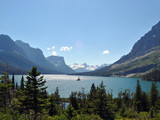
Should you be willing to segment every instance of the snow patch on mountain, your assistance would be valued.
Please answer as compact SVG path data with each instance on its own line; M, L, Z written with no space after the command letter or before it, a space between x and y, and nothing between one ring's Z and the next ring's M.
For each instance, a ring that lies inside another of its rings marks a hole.
M69 65L71 68L77 72L85 72L94 71L94 70L102 68L108 66L108 64L96 65L89 65L85 63L83 64L78 64L76 63L72 65Z

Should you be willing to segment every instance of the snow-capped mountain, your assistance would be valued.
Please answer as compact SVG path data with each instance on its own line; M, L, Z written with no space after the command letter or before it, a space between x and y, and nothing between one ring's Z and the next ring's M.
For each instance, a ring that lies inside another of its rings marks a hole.
M94 71L94 70L102 68L108 66L108 64L96 65L89 65L85 63L83 64L78 64L76 63L72 65L69 65L71 68L77 72L85 72Z

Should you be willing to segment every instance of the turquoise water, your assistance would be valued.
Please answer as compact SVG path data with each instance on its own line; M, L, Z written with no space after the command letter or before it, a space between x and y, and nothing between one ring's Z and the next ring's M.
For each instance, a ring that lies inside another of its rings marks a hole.
M91 86L93 83L97 86L98 85L103 81L104 85L106 85L106 90L108 91L112 91L113 95L113 97L117 97L119 91L120 92L121 90L130 89L132 93L133 92L135 91L136 85L138 79L136 78L127 78L109 77L105 77L87 76L80 76L81 81L76 81L79 76L67 75L44 75L44 79L46 79L46 86L48 86L47 90L49 94L54 93L54 92L57 86L59 88L59 92L61 97L69 97L71 91L82 91L82 88L84 88L85 93L88 93L90 90ZM141 86L143 91L148 92L150 91L151 86L152 82L147 81L144 81L140 79L139 78ZM15 75L15 79L20 85L20 81L22 76L20 75ZM160 82L157 82L158 89L160 90ZM24 77L25 79L25 76Z

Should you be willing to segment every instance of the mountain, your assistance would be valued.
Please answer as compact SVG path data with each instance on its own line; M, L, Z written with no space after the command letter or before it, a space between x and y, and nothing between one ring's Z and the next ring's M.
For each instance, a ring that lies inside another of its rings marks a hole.
M160 66L160 22L153 26L151 30L138 40L134 45L130 53L126 55L121 58L116 62L111 65L101 69L93 71L94 72L83 73L83 74L87 75L91 75L110 76L125 76L129 77L142 75L151 70Z
M59 56L50 56L46 58L48 62L55 66L61 71L64 73L70 74L71 73L75 73L75 71L68 66L67 66L63 57Z
M87 65L86 63L82 64L78 64L76 63L72 65L70 65L71 68L77 72L87 72L95 70L102 68L106 66L108 66L108 64L96 65Z
M3 65L9 64L7 65L11 66L11 68L18 69L19 69L19 72L15 71L11 71L10 69L10 67L9 66L9 71L10 71L13 73L17 74L22 72L23 74L24 72L27 73L32 67L33 66L37 66L39 71L41 71L43 73L52 73L54 72L48 69L42 68L44 67L39 66L36 64L30 61L19 55L15 53L8 52L2 51L4 52L0 52L0 59L1 63L5 64ZM58 73L57 71L56 73ZM4 73L4 70L3 71Z
M36 63L29 60L29 56L27 56L26 52L12 40L9 36L5 35L1 34L3 35L0 35L0 66L1 67L0 70L1 74L2 72L6 72L7 68L7 63L8 65L8 71L9 73L22 74L26 73L30 70L32 66L37 66L39 71L41 71L43 73L61 73L61 72L54 70L50 70L52 69L45 68L40 65L36 64Z
M12 67L12 66L8 65L8 67L7 67L7 64L2 61L0 61L0 74L4 73L5 72L8 71L8 73L26 74L26 71L20 69L15 67ZM9 68L7 69L7 68Z
M14 41L7 35L5 35L1 34L0 37L0 51L3 52L1 51L11 52L22 56L25 57L26 55L22 48L16 45Z
M48 62L44 56L42 51L40 49L31 47L30 46L28 43L23 42L19 40L17 40L15 41L16 45L17 45L23 49L26 55L26 59L28 58L31 62L35 63L40 66L42 67L50 70L54 72L52 73L59 71L59 73L64 73L62 72L61 72L53 65Z
M151 30L142 37L141 38L141 39L136 42L133 47L131 51L128 55L123 56L121 59L116 62L117 63L121 63L135 58L146 54L146 52L150 50L155 47L160 46L160 22L159 22L154 26L153 26Z

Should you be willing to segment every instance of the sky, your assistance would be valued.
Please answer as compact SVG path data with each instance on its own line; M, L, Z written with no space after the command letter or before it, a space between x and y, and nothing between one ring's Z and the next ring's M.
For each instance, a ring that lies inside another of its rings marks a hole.
M105 63L109 64L113 63L119 59L124 55L128 54L131 50L134 44L157 23L160 21L160 0L0 0L0 34L5 34L10 36L14 40L21 40L27 43L32 47L41 49L46 57L52 55L63 56L67 64L70 65L74 63L86 63L90 65L96 65Z

